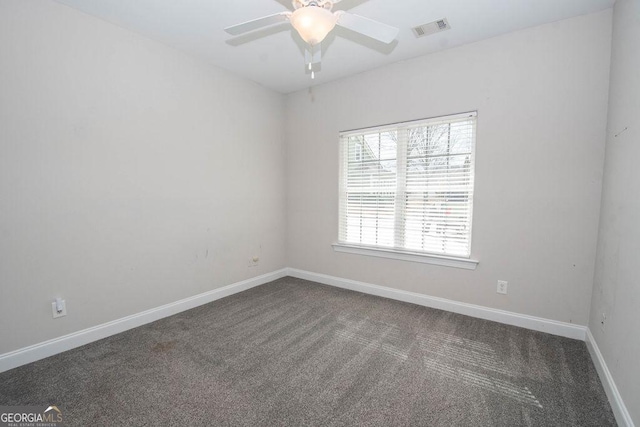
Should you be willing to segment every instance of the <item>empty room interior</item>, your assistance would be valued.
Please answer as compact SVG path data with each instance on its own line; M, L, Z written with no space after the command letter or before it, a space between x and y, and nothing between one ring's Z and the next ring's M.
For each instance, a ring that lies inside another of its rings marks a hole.
M640 158L640 0L293 0L0 0L0 425L411 426L640 426L640 168L633 163Z

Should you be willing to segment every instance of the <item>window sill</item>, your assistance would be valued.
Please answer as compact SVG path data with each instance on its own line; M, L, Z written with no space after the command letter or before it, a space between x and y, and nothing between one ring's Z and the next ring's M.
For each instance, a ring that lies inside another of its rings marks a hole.
M465 258L443 256L406 251L388 248L378 248L363 246L341 243L332 244L334 251L339 252L392 259L437 265L471 270L475 270L480 261Z

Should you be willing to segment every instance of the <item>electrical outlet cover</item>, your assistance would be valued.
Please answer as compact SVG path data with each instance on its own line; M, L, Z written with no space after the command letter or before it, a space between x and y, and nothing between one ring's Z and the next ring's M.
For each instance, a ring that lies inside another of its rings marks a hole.
M66 305L66 301L62 299L62 311L58 312L56 308L56 301L52 302L52 312L53 318L57 318L62 317L67 315Z
M499 280L497 283L497 293L502 294L507 294L508 284L508 282L506 281Z

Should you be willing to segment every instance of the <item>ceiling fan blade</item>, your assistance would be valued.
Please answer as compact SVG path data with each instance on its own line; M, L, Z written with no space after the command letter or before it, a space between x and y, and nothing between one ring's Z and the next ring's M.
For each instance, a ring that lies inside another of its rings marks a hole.
M278 23L287 21L292 14L289 12L283 12L271 15L249 21L239 24L228 27L223 30L232 35L238 35L252 31Z
M341 11L334 12L338 15L337 25L338 25L387 44L391 43L397 36L399 32L399 29L361 16Z

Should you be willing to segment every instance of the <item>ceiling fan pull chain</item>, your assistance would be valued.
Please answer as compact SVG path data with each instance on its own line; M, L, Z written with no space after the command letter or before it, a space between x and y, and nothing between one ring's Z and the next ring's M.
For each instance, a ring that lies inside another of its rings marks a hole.
M312 67L316 64L319 64L321 59L321 44L315 45L314 44L310 44L310 58L309 69L311 72L311 79L314 80L315 78L315 71ZM320 47L317 47L318 51L317 50L318 57L316 58L316 46Z

